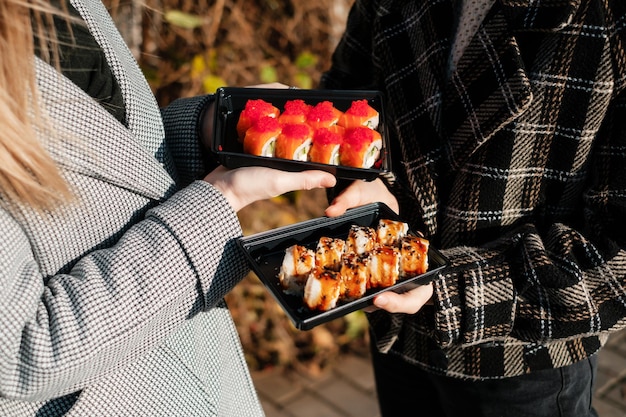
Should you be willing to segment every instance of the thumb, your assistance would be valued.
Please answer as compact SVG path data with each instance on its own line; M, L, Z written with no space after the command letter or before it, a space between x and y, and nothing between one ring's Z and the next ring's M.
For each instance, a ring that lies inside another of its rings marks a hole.
M331 204L325 210L325 215L329 217L335 217L340 215L344 213L349 207L348 201L342 194L333 200Z
M317 188L326 188L333 187L336 183L336 178L328 172L315 170L311 170L309 171L280 173L279 181L276 181L272 194L274 196L280 195L293 190L309 190Z
M318 178L316 184L314 181L314 185L313 188L330 188L335 186L337 181L336 177L333 175L329 173L321 171L317 171L317 176Z
M361 200L359 188L354 185L353 183L342 191L339 195L336 196L329 206L325 211L325 214L329 217L334 217L338 216L342 214L348 209L361 205Z
M397 293L390 291L383 292L374 298L373 303L376 307L383 309L391 313L398 313L415 314L426 304L430 301L433 293L433 288L431 284L426 284L417 287L407 292L401 293Z

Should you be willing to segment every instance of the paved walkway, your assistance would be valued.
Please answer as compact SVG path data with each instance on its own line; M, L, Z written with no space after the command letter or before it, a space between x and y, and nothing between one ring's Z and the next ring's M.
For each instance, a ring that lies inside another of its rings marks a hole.
M380 417L377 403L372 370L368 358L348 355L324 375L315 378L293 372L269 371L252 374L266 413L267 417ZM600 417L626 417L626 330L612 336L604 350L600 352L598 378L595 399L595 406Z

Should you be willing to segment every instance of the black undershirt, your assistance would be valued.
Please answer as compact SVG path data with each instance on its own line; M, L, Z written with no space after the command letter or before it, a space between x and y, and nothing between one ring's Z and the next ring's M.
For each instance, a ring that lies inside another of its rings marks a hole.
M100 104L120 122L126 125L125 112L125 105L120 88L106 60L104 53L85 25L80 23L71 23L71 33L66 21L62 18L55 17L54 21L60 50L60 68L63 74ZM77 11L67 2L68 9L73 16L82 19ZM37 37L35 43L35 50L37 55L42 56Z

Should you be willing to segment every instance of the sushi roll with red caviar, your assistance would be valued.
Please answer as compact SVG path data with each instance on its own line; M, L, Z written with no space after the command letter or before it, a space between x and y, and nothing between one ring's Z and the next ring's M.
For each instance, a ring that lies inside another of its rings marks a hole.
M379 113L372 107L371 107L366 99L353 101L350 107L343 114L339 119L338 124L346 128L351 128L359 126L363 126L372 129L377 129L379 122Z
M308 124L285 124L276 140L274 157L299 161L307 161L312 141L314 131Z
M276 117L264 116L258 120L246 131L243 142L243 149L245 153L258 156L269 157L273 157L275 152L275 143L281 132L281 126Z
M263 117L271 117L275 118L279 117L280 110L272 104L261 99L251 99L246 102L243 110L241 112L236 127L239 140L243 141L246 131L258 120Z
M329 128L320 128L314 131L312 145L309 151L309 160L312 162L334 165L339 165L339 154L340 146L343 140L344 129L339 126L335 125Z
M300 99L296 99L294 100L289 100L284 104L284 108L282 112L279 116L279 121L284 124L292 124L305 123L309 112L312 107L312 105L306 103Z
M329 101L322 101L313 106L308 113L306 121L309 125L315 129L323 127L329 127L337 124L342 114L340 110L334 107L333 103Z
M361 126L347 129L346 129L340 151L340 164L346 166L361 168L371 168L380 157L382 146L382 137L378 131L366 127Z

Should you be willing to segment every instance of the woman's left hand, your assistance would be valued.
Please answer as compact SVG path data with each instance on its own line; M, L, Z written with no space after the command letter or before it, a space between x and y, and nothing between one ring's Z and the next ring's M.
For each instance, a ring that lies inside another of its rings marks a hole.
M236 212L255 201L271 198L294 190L310 190L316 188L326 188L333 187L336 183L336 178L331 174L323 171L315 170L296 172L288 172L264 167L254 166L228 169L223 166L219 166L203 179L210 183L224 195Z

